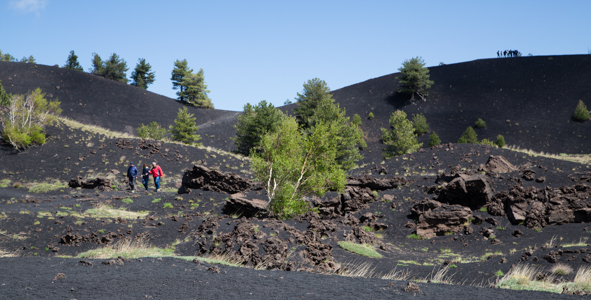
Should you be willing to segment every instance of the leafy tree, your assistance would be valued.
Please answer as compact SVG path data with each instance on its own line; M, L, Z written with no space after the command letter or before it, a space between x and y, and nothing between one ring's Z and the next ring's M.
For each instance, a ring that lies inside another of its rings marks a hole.
M586 106L582 100L579 100L575 110L574 117L576 121L583 122L590 119L590 113Z
M405 117L407 117L406 113L400 110L398 110L393 113L389 120L389 124L394 129L390 130L381 127L383 143L387 145L387 147L384 151L384 158L390 158L395 156L413 152L419 149L423 144L418 142L417 136L414 132L413 123Z
M275 132L280 125L284 116L282 112L271 104L264 100L253 106L248 103L244 106L244 113L237 117L238 121L234 126L236 129L236 137L232 138L234 141L236 146L237 152L247 155L258 146L262 138L269 132Z
M66 63L63 67L63 68L73 70L79 71L83 71L83 69L81 65L80 65L78 61L78 57L75 53L74 50L71 50L66 62Z
M497 137L496 144L498 147L503 148L506 144L505 145L505 140L503 136L499 134Z
M352 123L358 125L356 126L360 126L362 125L362 121L360 115L358 114L354 114L352 118Z
M147 126L142 123L142 125L136 129L137 132L139 137L147 139L160 140L164 138L167 132L166 129L161 127L156 121L152 122Z
M132 81L131 85L143 88L143 89L147 89L149 85L155 81L155 73L151 69L151 65L143 58L141 58L132 73L131 77Z
M416 57L409 60L404 61L401 68L397 69L402 73L400 80L399 79L401 86L398 92L411 94L411 101L414 101L415 94L419 96L425 102L428 95L428 90L434 82L428 79L430 77L428 68L424 67L424 60L420 57Z
M184 77L181 82L182 86L186 89L180 93L183 100L181 100L199 107L208 108L213 108L213 104L207 94L210 92L207 88L207 86L205 83L203 69L201 69L196 73L186 73Z
M417 114L413 116L413 126L416 134L421 135L427 133L428 131L429 126L426 120L426 117L422 114Z
M486 125L485 121L480 118L478 118L478 119L475 123L475 127L478 128L482 128L486 127Z
M458 142L459 143L471 143L473 144L478 143L476 131L475 133L474 129L470 126L469 126L459 139Z
M98 54L94 53L93 52L93 57L91 61L92 67L90 70L90 74L91 72L92 74L102 76L104 72L104 64L101 58Z
M25 96L19 95L14 96L10 101L10 106L8 112L2 115L0 119L3 127L2 135L4 140L8 142L14 147L18 149L23 149L32 144L45 144L45 134L43 131L44 126L52 124L57 119L57 115L61 113L60 103L57 99L49 102L45 99L45 94L38 88Z
M436 146L441 144L441 141L438 135L434 132L429 136L429 142L428 146L431 147Z
M126 73L128 69L126 62L115 53L112 53L108 60L104 61L104 67L102 76L106 78L126 83L129 81L126 77Z
M295 100L297 101L298 107L294 109L294 113L298 119L299 124L304 127L309 127L309 119L314 113L319 103L324 99L328 99L332 100L332 96L329 88L325 81L317 78L310 79L303 86L304 88L301 94L299 92Z
M184 94L186 87L183 83L184 78L189 74L192 74L193 70L188 67L188 63L186 59L179 61L178 59L174 62L174 66L171 78L173 86L173 89L178 89L177 96L179 96L177 99L181 101L185 101Z
M0 79L0 106L6 106L10 105L10 103L12 96L6 93L1 83L2 83Z
M321 196L330 189L342 191L346 182L346 174L336 162L336 145L330 137L335 135L335 128L322 123L317 124L311 134L302 134L299 130L297 121L292 117L286 117L282 121L276 132L268 132L261 141L262 152L252 152L252 162L251 166L256 176L266 187L269 201L268 208L279 217L286 219L305 213L311 209L309 204L303 197L313 194Z
M1 49L0 51L0 61L11 62L17 62L17 59L8 53L2 53Z
M175 125L170 127L170 132L172 135L172 139L186 144L201 145L201 143L194 143L202 138L197 133L199 129L196 123L196 119L193 114L190 114L187 107L183 107L185 108L180 109L175 120L174 119Z

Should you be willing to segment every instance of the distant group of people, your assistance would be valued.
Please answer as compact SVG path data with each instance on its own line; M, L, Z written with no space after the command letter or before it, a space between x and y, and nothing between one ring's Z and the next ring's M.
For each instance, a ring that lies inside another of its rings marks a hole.
M502 51L497 51L497 57L520 57L522 53L517 50L506 50Z
M155 187L155 191L158 192L160 191L160 179L163 175L162 168L153 161L151 168L148 164L144 164L141 176L142 176L142 183L144 186L146 191L148 190L149 180L150 175L152 175L154 180ZM131 161L128 169L127 174L129 183L132 193L135 193L136 180L139 174L138 170L135 166Z

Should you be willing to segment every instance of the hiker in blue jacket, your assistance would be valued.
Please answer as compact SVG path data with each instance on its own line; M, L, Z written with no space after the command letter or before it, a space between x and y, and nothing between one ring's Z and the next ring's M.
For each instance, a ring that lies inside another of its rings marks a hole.
M143 165L142 178L142 183L144 186L146 191L148 190L149 180L149 175L151 174L151 170L147 163Z
M132 193L136 192L135 191L135 182L138 176L138 169L134 166L135 165L131 162L127 172L127 176L129 181L129 185L131 188Z

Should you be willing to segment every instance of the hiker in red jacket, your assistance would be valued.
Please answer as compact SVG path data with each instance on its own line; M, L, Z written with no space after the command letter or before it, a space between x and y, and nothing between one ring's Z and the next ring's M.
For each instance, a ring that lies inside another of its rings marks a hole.
M160 179L163 175L163 173L161 167L156 164L156 162L153 162L151 171L149 172L153 175L154 181L156 188L156 192L159 192L160 190Z

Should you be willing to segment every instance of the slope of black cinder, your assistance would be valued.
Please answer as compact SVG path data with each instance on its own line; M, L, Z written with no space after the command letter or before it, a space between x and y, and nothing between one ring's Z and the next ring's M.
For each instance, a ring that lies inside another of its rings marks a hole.
M98 125L112 130L125 132L136 135L135 129L142 124L148 124L154 121L165 127L173 124L178 112L184 105L173 99L126 84L87 73L43 65L35 65L22 63L0 62L0 80L8 93L17 94L24 94L39 87L52 99L59 98L64 116L86 124ZM234 135L233 123L238 112L210 109L204 109L189 107L189 111L194 114L202 136L204 145L227 149L233 147L233 142L228 138Z

